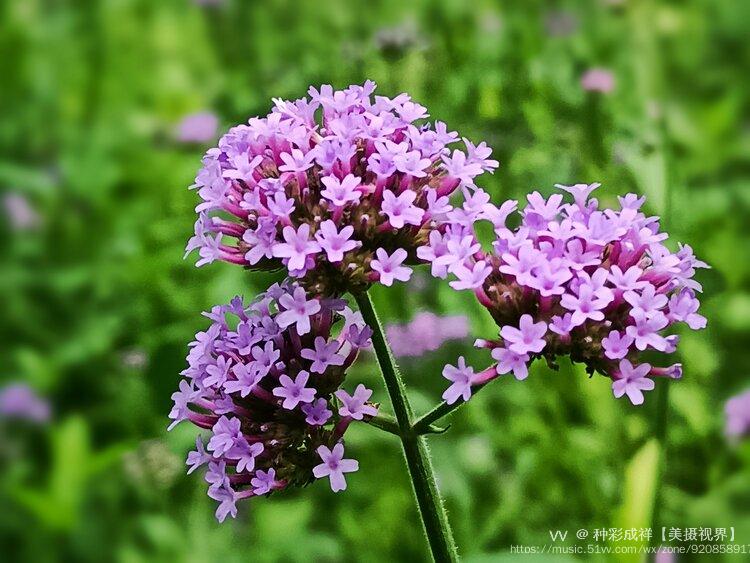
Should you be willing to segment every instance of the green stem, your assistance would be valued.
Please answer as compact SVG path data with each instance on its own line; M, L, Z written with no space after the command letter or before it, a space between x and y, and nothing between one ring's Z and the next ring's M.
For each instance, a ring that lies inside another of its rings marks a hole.
M364 320L373 331L372 341L378 362L390 397L400 432L400 437L413 489L425 532L434 560L438 562L457 561L457 550L447 516L435 482L434 473L425 438L415 433L411 427L412 410L406 393L406 389L384 336L384 332L369 296L365 291L354 295Z
M418 434L426 433L426 430L430 428L436 428L431 424L456 410L465 404L465 401L459 400L452 404L445 403L444 401L423 415L414 422L412 429ZM472 390L472 396L474 396L488 383L484 383L479 385L474 386Z
M656 411L654 423L654 435L659 445L659 456L657 470L657 478L655 487L651 519L651 526L652 530L656 530L660 529L661 509L663 498L663 482L666 474L667 460L667 428L669 405L669 391L671 381L667 380L662 382L657 388L656 395ZM658 542L656 532L652 541L653 546Z
M400 428L396 419L396 418L391 415L383 413L379 413L379 414L367 421L367 423L382 430L400 437Z
M379 413L379 414L366 421L370 425L392 434L399 436L402 434L396 418L390 414L384 413ZM448 428L444 428L430 424L426 424L421 426L419 430L413 427L412 430L417 434L440 434L445 432Z

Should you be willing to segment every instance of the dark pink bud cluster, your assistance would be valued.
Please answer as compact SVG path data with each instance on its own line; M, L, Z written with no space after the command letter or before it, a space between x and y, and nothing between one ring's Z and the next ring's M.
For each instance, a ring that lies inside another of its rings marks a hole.
M707 320L698 314L700 285L693 279L695 269L708 266L694 257L691 247L682 245L673 253L663 243L668 235L660 231L658 218L645 216L640 210L644 200L631 193L619 199L620 209L600 209L597 200L588 196L599 184L581 185L559 187L573 194L573 203L564 203L561 193L545 199L537 191L529 195L518 228L506 228L506 218L517 209L517 202L506 202L498 209L487 202L471 222L455 211L448 214L444 222L431 234L429 244L418 253L432 262L433 274L443 278L452 273L457 279L450 282L455 289L472 289L500 327L499 340L477 340L477 346L489 348L496 363L494 369L477 374L464 365L447 367L444 376L454 382L444 397L451 402L471 395L471 386L511 371L517 379L526 379L530 362L541 357L554 367L557 356L568 356L574 361L584 363L589 373L599 372L611 378L615 397L627 395L634 405L643 403L643 391L653 389L655 377L679 378L682 374L681 363L659 368L639 360L647 349L669 354L676 350L678 337L667 333L672 325L681 321L693 329L702 329ZM486 219L493 223L496 236L491 253L482 250L475 231L475 220Z
M274 100L275 106L267 117L250 119L248 124L234 127L220 139L219 146L208 151L194 184L202 201L195 210L200 214L186 251L199 250L198 267L219 259L254 269L284 268L315 294L335 295L350 289L361 289L378 280L385 285L409 279L412 271L407 265L417 263L416 249L426 241L432 219L450 209L447 196L460 187L474 187L474 178L497 167L497 162L489 158L491 151L483 142L476 146L464 138L465 152L447 148L460 138L442 122L418 124L429 116L426 109L403 93L393 99L374 95L375 84L370 81L335 92L330 85L309 89L310 97L294 101Z

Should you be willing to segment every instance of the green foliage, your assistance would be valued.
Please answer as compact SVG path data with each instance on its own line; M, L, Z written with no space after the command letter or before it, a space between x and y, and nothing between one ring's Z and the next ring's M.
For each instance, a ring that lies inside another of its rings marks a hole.
M0 193L22 193L41 219L35 229L14 231L7 220L0 223L1 381L25 380L53 402L53 422L42 428L0 421L0 559L27 561L422 561L427 556L396 439L368 427L352 429L348 448L362 464L345 494L334 495L322 485L241 505L239 520L217 525L200 476L182 476L182 461L195 436L188 426L166 434L166 415L190 337L205 323L199 312L238 293L251 296L275 279L219 263L198 271L181 256L194 219L195 195L188 190L206 146L177 143L172 132L183 115L207 109L217 112L223 128L269 110L271 97L300 97L311 83L345 85L371 78L388 96L407 90L438 118L474 141L487 140L502 166L484 185L496 199L521 198L535 188L548 195L556 182L601 181L604 202L630 190L649 195L648 212L661 214L673 241L687 241L714 269L700 274L710 328L699 334L683 334L680 349L686 377L671 385L667 451L653 451L655 400L638 409L613 399L608 383L564 362L557 373L539 364L525 383L502 377L450 418L450 432L428 439L461 554L470 562L515 560L507 546L544 544L550 529L592 529L644 521L650 508L655 457L666 452L665 487L657 503L660 521L669 526L735 526L739 541L750 542L747 445L729 446L722 435L724 400L747 387L750 361L747 344L750 327L750 180L748 2L628 0L624 2L512 2L433 0L367 2L271 0L200 6L188 0L67 0L4 0L0 10ZM422 275L411 285L372 292L384 322L405 322L419 309L470 316L473 336L492 335L495 325L470 296ZM462 353L477 367L489 360L466 341L400 364L417 412L433 407L445 386L439 370ZM617 85L609 96L582 92L579 77L593 65L612 69ZM351 380L366 383L389 408L372 356L351 370ZM378 44L379 31L406 23L417 32L403 48ZM571 34L549 35L549 18L563 10L578 22Z

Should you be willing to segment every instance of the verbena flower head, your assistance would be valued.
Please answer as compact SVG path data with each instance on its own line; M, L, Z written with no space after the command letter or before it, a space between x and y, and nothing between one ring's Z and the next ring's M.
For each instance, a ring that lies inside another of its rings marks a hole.
M236 516L236 500L265 494L292 486L303 486L320 476L328 476L334 492L346 487L342 472L355 471L357 462L343 459L343 436L352 420L367 420L377 413L377 406L368 402L373 392L359 384L351 395L341 388L347 368L352 364L361 348L368 346L371 332L358 314L349 310L341 300L310 298L298 284L288 283L273 286L248 306L238 297L203 314L213 322L206 331L199 332L189 347L188 365L178 391L173 394L174 406L169 416L173 421L171 428L181 421L188 420L209 432L208 442L198 436L195 449L188 456L189 474L201 465L207 465L206 480L209 484L209 496L220 503L216 515L221 522L229 515Z
M660 231L658 218L646 216L639 210L645 200L631 193L619 199L620 209L600 209L597 200L589 196L599 185L558 186L573 195L573 203L565 203L560 193L545 199L537 191L529 195L526 207L520 213L520 226L511 229L506 226L506 218L517 209L517 201L505 202L499 209L487 203L470 221L454 210L430 236L429 244L418 253L432 262L433 275L456 278L449 283L456 289L472 289L500 327L498 340L477 340L478 347L490 348L497 374L513 373L517 379L526 379L530 362L543 357L554 368L557 356L569 356L573 361L585 363L588 373L598 372L611 378L615 397L627 396L634 405L643 403L643 392L654 388L654 377L681 378L681 363L659 368L643 361L642 354L650 349L667 354L675 352L678 336L667 333L675 323L685 323L692 329L704 328L707 320L698 313L700 284L693 279L696 268L708 267L694 256L691 247L682 245L673 253L662 243L668 236ZM491 253L482 251L475 232L475 220L490 220L496 234ZM473 385L487 381L486 371L478 379L463 369L463 380L471 376ZM455 368L446 375L456 385Z
M476 146L464 138L465 152L447 148L460 139L441 122L426 123L427 110L403 93L392 99L373 95L375 84L371 82L337 91L327 85L309 90L309 97L293 101L275 99L271 113L230 129L205 156L194 186L202 200L195 210L200 213L186 251L199 250L198 267L220 259L252 269L284 268L315 294L335 295L350 289L362 289L377 281L387 285L410 278L411 265L419 261L415 250L426 242L432 222L451 209L447 196L460 187L473 188L475 178L497 166L484 142Z
M750 435L750 389L744 392L731 398L726 402L725 407L726 422L725 431L728 438L735 440Z

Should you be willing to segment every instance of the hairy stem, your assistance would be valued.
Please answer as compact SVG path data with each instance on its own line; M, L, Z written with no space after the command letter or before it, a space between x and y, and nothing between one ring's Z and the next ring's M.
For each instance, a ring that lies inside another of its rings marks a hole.
M452 404L449 404L444 401L417 419L411 427L418 434L422 434L427 433L430 429L435 427L432 423L450 414L464 405L467 401L459 400ZM477 385L472 388L472 396L475 396L488 382Z
M369 296L365 291L354 295L364 320L373 331L372 341L379 365L391 400L410 477L424 529L434 560L438 562L457 561L457 550L447 516L435 482L434 472L425 439L412 430L412 412L404 384L396 367L395 362L385 339L384 332Z
M384 413L379 413L379 414L366 421L370 425L397 436L401 436L401 431L396 418L390 414ZM414 427L411 429L417 434L439 434L444 433L447 429L447 427L445 428L430 424L426 424L421 426L419 430Z
M380 413L369 420L366 420L367 423L382 430L400 437L400 428L396 419L396 418L391 415L383 413Z

